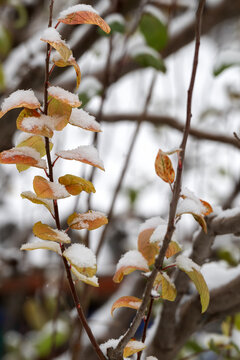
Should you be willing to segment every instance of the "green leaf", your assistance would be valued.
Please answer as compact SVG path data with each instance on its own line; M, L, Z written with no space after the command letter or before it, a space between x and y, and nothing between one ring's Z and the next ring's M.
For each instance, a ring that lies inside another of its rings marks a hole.
M149 51L144 52L140 52L132 57L141 67L151 67L164 73L166 72L166 67L163 60L162 59L158 53L154 51L150 48L151 52ZM147 47L146 50L148 49Z
M5 79L3 67L1 63L0 64L0 90L1 92L4 91L5 87Z
M240 62L223 62L223 63L215 67L213 71L213 75L216 77L218 76L226 70L232 67L239 66L240 66Z
M12 46L12 41L11 36L8 30L1 24L0 25L0 54L4 56L6 56L9 52Z
M140 30L142 33L148 45L158 51L162 50L166 46L168 38L167 33L167 26L160 21L160 19L152 15L147 13L142 16L140 23Z

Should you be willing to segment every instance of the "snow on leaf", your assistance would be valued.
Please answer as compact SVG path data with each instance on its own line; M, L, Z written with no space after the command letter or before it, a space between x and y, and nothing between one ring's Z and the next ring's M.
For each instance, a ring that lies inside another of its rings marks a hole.
M81 273L83 275L91 277L95 275L96 271L97 271L96 258L95 254L88 248L82 244L73 244L67 248L63 253L63 256L68 260L71 265L75 267L77 271Z
M100 168L98 169L104 170L104 166L102 160L99 158L97 149L93 146L91 145L87 145L89 146L80 146L75 149L69 150L57 151L59 152L55 154L63 159L74 160L78 161Z
M44 178L40 176L35 176L33 182L33 187L35 192L38 197L46 199L61 199L70 196L63 185L56 183L51 182Z
M133 355L133 354L141 351L147 346L142 342L131 339L128 343L124 349L123 353L123 357L127 357Z
M40 108L40 104L38 100L35 96L33 91L31 90L18 90L13 93L7 98L4 101L1 108L0 114L0 118L6 113L12 109L24 107L30 109L35 109Z
M72 52L68 45L65 41L61 39L61 35L59 33L55 28L49 27L44 32L40 40L46 42L55 49L57 50L62 57L64 61L67 61L72 54Z
M193 282L194 283L199 294L202 307L202 313L206 311L208 307L209 303L209 290L203 276L202 275L200 271L200 267L189 258L182 255L179 255L176 259L176 264L180 269L186 273Z
M78 96L60 87L56 86L52 86L48 88L48 94L52 97L57 99L69 105L74 108L74 107L78 107L82 104L81 103L79 100Z
M155 161L155 170L157 175L164 181L168 183L173 183L175 178L175 172L173 168L172 163L169 157L161 150L159 150Z
M52 215L54 215L54 213L53 204L51 200L38 198L34 193L30 191L26 191L21 193L21 197L24 199L27 199L33 203L43 205L47 208Z
M4 151L0 153L0 163L5 164L18 164L32 166L40 168L46 169L46 162L45 160L41 160L40 155L36 150L30 147L24 146L26 147L17 147Z
M66 244L71 242L71 240L67 234L63 231L56 229L54 229L47 225L42 223L43 222L36 222L33 227L33 231L34 235L38 237L43 240L48 240Z
M60 67L73 66L75 70L76 74L77 82L77 90L79 86L81 81L81 73L80 68L78 64L73 56L70 56L67 61L64 61L64 59L60 57L56 56L55 55L52 59L53 63L57 66Z
M59 100L50 96L49 97L48 102L49 100L48 109L48 115L51 116L54 120L54 130L60 131L67 125L71 115L72 109L72 107L66 103Z
M67 222L69 226L73 229L79 230L84 229L90 230L94 230L108 223L108 219L107 218L103 213L96 211L91 211L91 210L86 213L84 213L80 214L75 212L69 216Z
M88 192L86 193L91 193L91 192L95 193L96 191L92 183L91 182L80 177L75 176L70 174L66 174L58 179L59 183L65 186L66 190L72 195L78 195L83 191Z
M91 285L95 287L99 287L99 285L98 280L96 276L91 276L93 277L86 276L81 273L73 266L71 266L71 270L73 274L77 277L77 279L87 284Z
M166 300L173 301L175 300L177 292L176 293L176 288L174 284L166 273L162 272L163 273L158 273L157 277L156 277L154 285L156 286L160 286L161 284L161 297Z
M92 131L95 132L100 132L101 130L100 124L96 121L94 116L91 115L87 112L82 109L73 109L72 112L69 122L72 125L77 126L86 130Z
M104 32L109 33L111 30L107 23L99 16L95 9L91 8L93 7L89 5L79 4L81 5L76 5L69 8L61 12L58 21L71 25L84 24L91 24L98 25Z
M117 283L122 281L124 275L127 275L131 273L136 270L140 270L143 271L148 272L149 270L148 264L146 260L140 252L136 250L132 250L127 252L126 252L120 259L117 265L115 274L113 278L113 281Z
M39 240L34 242L23 244L20 249L21 250L32 250L45 249L53 251L61 255L61 250L59 244L55 242L51 241L45 241Z
M18 129L25 132L46 137L51 137L53 136L52 125L52 119L48 116L44 115L40 115L36 110L28 109L23 109L20 113L17 119L16 124Z
M30 135L25 139L22 141L18 143L17 147L22 147L27 146L32 148L36 150L40 155L40 157L43 157L46 153L45 146L45 142L43 137L38 135L31 135L27 134ZM17 164L16 166L19 172L26 170L29 168L29 167L30 166ZM53 146L53 145L50 141L50 152Z
M124 296L122 297L121 297L117 300L116 300L112 306L111 310L111 314L113 317L113 313L115 309L123 307L126 307L138 310L142 302L142 300L136 297L132 296Z
M155 258L156 256L159 252L159 246L155 243L151 243L150 240L151 236L153 233L155 229L153 228L149 228L151 229L146 229L140 232L138 236L138 250L144 257L147 261L149 266L153 264L155 262Z

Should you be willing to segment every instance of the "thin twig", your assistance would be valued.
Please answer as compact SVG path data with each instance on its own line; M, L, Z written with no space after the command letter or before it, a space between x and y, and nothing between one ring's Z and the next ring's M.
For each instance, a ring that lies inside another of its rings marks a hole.
M135 317L126 333L119 342L118 346L114 349L112 348L108 349L108 355L111 360L120 360L122 356L123 350L130 339L133 337L139 326L150 298L153 284L157 274L162 268L164 257L175 229L175 219L177 204L180 196L182 175L183 166L187 141L189 135L191 119L192 115L191 111L192 105L192 99L198 63L198 59L200 43L200 39L202 16L205 3L205 0L200 0L196 15L196 32L195 47L191 77L188 92L185 127L182 141L180 146L181 150L179 158L176 179L174 184L173 195L170 205L169 214L168 226L160 252L155 262L154 268L146 284L141 305L137 312Z
M102 352L88 324L83 311L80 303L78 297L72 278L70 268L66 259L63 255L62 258L67 276L67 277L72 295L79 318L88 336L97 355L100 360L105 360L105 357ZM49 44L47 44L46 56L45 65L45 75L44 98L44 114L47 115L48 109L48 95L49 75L50 71L49 70L49 64L51 48ZM45 146L47 158L48 166L49 178L51 182L54 182L53 171L53 166L51 160L49 139L45 137ZM61 230L60 220L57 200L53 200L55 219L56 225L58 230ZM49 20L48 27L52 27L53 8L54 0L51 0L50 3ZM65 249L64 244L60 244L62 254Z
M152 310L153 303L155 298L151 297L148 311L146 320L145 321L143 333L141 342L145 343L147 332L148 327L149 323ZM138 355L137 360L141 360L142 351L138 353Z

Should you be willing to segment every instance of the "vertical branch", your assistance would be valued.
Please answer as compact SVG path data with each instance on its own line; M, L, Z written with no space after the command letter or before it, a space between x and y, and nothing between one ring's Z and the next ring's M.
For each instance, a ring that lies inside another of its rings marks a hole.
M139 326L149 301L153 284L157 274L162 268L164 257L167 249L172 237L175 227L175 219L177 204L180 196L183 165L187 141L189 135L192 112L192 99L198 63L202 17L204 7L206 0L200 0L196 14L195 46L191 76L187 99L186 120L181 146L181 151L179 157L176 179L174 184L172 200L170 204L168 226L160 252L155 262L154 268L147 282L143 296L142 303L130 327L120 341L116 349L110 348L108 351L108 355L111 360L120 360L122 356L123 350L128 342L134 335Z
M69 285L74 302L78 315L79 319L82 324L97 355L100 360L105 360L105 357L102 352L88 324L86 319L82 308L72 279L71 272L70 268L66 259L63 255L62 258L64 265ZM50 74L49 67L51 48L49 44L47 44L45 64L45 72L44 95L44 114L47 115L48 109L48 96L49 78ZM50 148L49 139L45 136L45 146L48 165L48 176L50 181L52 182L54 181L53 172L53 165L51 161ZM59 213L57 200L53 200L55 219L56 225L58 230L61 229ZM49 20L48 27L51 27L52 25L53 10L54 0L50 0L49 13ZM60 244L62 254L65 249L64 244Z

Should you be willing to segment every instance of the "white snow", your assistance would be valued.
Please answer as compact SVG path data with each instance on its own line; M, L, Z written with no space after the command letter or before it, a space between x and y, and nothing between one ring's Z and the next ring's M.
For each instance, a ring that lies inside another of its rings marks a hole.
M204 277L209 289L210 290L223 286L229 283L236 278L240 276L240 265L230 268L229 269L228 265L223 261L219 262L213 262L204 264L201 269L201 272Z
M200 266L195 263L189 258L183 255L178 255L178 257L176 259L176 265L181 269L187 272L191 272L194 269L199 272L200 272Z
M161 246L164 239L165 235L167 231L167 224L162 224L157 226L150 238L150 242L152 243L156 242ZM172 240L174 240L174 236L175 238L176 236L174 232Z
M97 286L99 286L98 279L95 275L91 277L86 276L82 274L73 266L72 265L71 270L73 273L77 278L77 279L86 283L87 283L91 282L93 286L99 287Z
M206 210L205 206L202 203L199 198L196 197L195 194L188 189L186 188L184 188L181 193L181 194L185 196L185 198L179 200L177 208L177 215L180 215L184 213L193 213L198 215L202 215Z
M80 89L80 93L82 93L86 92L89 98L91 98L96 95L96 93L100 92L102 88L102 84L94 77L92 76L88 76L84 78L83 79L81 82Z
M159 360L155 357L153 356L149 356L145 359L148 360Z
M168 223L165 220L158 216L157 217L153 217L148 219L140 226L139 233L143 232L145 230L149 229L153 229L159 226L160 225L165 225Z
M35 96L33 91L31 90L18 90L13 93L7 98L6 98L2 104L2 105L1 109L4 113L13 108L21 107L23 103L31 105L31 108L39 108L40 104L38 100Z
M148 264L146 260L140 252L136 250L130 250L123 255L118 262L116 269L117 272L121 267L132 266L139 268L143 268L147 270L148 270Z
M31 250L44 249L51 250L61 255L61 251L60 246L58 243L51 241L39 240L37 241L36 241L24 244L21 246L20 250Z
M57 120L52 117L47 115L41 114L40 117L27 117L23 118L21 124L24 129L30 132L36 127L40 129L41 129L46 126L50 129L53 130L54 130L55 126L55 121Z
M71 106L74 107L79 107L81 104L77 95L70 92L58 86L52 86L48 88L48 94L53 97L61 101L66 102Z
M145 45L140 44L133 47L129 50L130 55L133 57L135 57L139 55L146 54L153 56L155 58L159 59L160 57L159 53L157 51L150 47L146 45Z
M89 228L89 224L88 223L89 221L93 221L100 218L105 217L105 214L101 212L97 211L90 211L88 212L83 214L79 214L79 216L76 216L73 221L72 224L76 223L80 223L79 224L82 228L87 229Z
M98 14L98 13L91 5L81 4L77 4L79 5L72 6L61 12L60 11L59 19L63 19L65 18L69 15L73 13L80 12L92 12Z
M163 12L158 8L153 5L148 5L144 7L144 13L148 13L152 15L154 17L158 19L161 23L166 24L167 24L167 18Z
M82 109L74 108L72 111L69 121L70 124L76 126L80 127L87 130L91 130L93 131L100 132L101 130L100 124L96 121L94 116L90 115L89 113Z
M71 242L71 240L69 236L62 230L54 229L52 229L56 235L57 236L57 240L56 241L67 244Z
M225 219L230 218L237 216L240 216L240 207L236 207L236 208L224 210L224 211L222 210L217 216L215 220L218 221L221 219Z
M41 37L41 40L49 42L63 42L63 41L60 34L55 28L51 27L45 29Z
M95 268L96 266L96 257L94 253L88 248L82 244L73 244L67 248L64 252L63 254L67 259L70 263L78 268Z
M52 191L54 196L55 197L59 199L60 198L65 198L70 196L70 195L67 191L64 185L61 185L61 184L49 181L48 184Z
M36 160L37 162L37 164L31 166L37 166L37 167L46 169L47 168L46 161L42 159L41 158L39 152L31 147L25 146L21 147L13 148L12 149L5 151L2 152L2 159L6 159L11 158L15 156L25 156L30 157Z
M103 161L99 158L97 149L93 146L92 145L88 145L84 146L84 145L71 150L67 150L59 151L56 155L66 159L75 160L79 161L86 162L86 161L104 170L104 166Z
M109 339L109 340L102 344L100 344L100 348L104 355L107 356L107 349L110 348L111 348L115 349L117 346L120 340L120 338L118 339Z
M121 14L117 13L113 13L111 14L107 16L106 16L105 20L108 24L115 23L113 22L119 23L123 25L125 25L125 23L126 23L124 18Z

